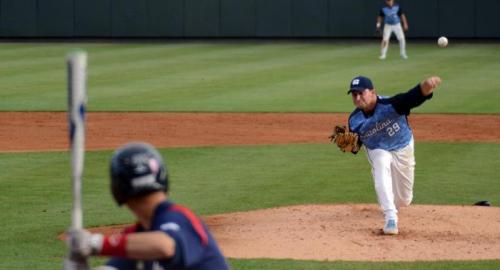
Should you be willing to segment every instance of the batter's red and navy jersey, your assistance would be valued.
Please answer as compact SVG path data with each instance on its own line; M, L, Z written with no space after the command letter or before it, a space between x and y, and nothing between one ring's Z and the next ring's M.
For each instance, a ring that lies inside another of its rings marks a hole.
M431 98L432 94L426 97L422 95L420 85L417 86L405 93L402 93L389 98L378 96L376 105L372 113L368 115L362 109L355 109L351 114L349 118L349 127L350 131L357 133L362 143L369 149L383 149L389 151L393 151L401 149L408 145L412 139L413 135L407 119L411 109L420 105L426 100Z
M175 240L176 248L174 257L167 260L141 261L121 258L111 258L106 264L112 266L120 270L225 270L229 269L228 265L219 249L215 240L204 223L192 212L187 208L173 203L169 201L165 201L156 208L153 219L151 231L163 231ZM139 232L145 231L138 224L133 227L126 229L124 233Z

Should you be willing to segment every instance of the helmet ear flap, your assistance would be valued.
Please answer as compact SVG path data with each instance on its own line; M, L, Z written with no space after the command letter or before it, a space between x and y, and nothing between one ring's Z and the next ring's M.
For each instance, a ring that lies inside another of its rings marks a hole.
M128 144L118 149L111 158L110 167L111 189L112 194L116 202L121 205L131 198L140 197L156 191L162 191L166 192L168 189L168 174L167 169L159 152L152 146L146 143L140 142Z

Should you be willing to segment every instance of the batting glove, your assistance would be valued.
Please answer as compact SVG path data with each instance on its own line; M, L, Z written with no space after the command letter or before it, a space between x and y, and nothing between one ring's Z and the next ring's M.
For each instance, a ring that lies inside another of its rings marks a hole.
M104 238L102 234L93 234L86 230L82 229L78 229L76 230L70 230L68 233L68 238L67 243L70 249L71 253L72 253L78 256L84 257L88 257L92 255L96 255L101 253Z

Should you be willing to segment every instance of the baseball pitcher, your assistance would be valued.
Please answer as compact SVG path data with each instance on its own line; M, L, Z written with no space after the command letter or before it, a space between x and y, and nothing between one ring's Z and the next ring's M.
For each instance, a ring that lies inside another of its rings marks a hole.
M349 116L349 130L340 134L331 135L335 138L346 136L348 139L337 139L337 144L343 151L347 150L353 153L358 151L360 145L364 146L370 165L376 193L385 221L383 229L384 234L398 234L398 209L411 204L413 197L415 158L414 153L414 137L407 118L410 114L410 110L421 105L425 101L432 98L434 89L442 82L438 76L429 77L408 91L391 97L378 96L370 78L359 76L351 81L348 92L351 96L356 109ZM356 138L350 140L351 136Z

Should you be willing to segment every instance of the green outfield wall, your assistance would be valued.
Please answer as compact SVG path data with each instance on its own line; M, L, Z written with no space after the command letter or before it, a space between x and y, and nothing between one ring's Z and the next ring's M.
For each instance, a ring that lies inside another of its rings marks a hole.
M225 37L286 37L290 38L311 37L329 37L354 38L373 37L376 15L384 2L379 0L183 0L0 0L0 37L8 38L25 37L94 37L98 38L127 37ZM495 16L500 10L500 0L399 0L409 19L410 29L406 36L418 38L431 38L441 35L464 38L500 38L500 22Z

